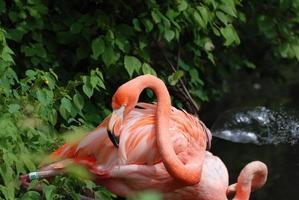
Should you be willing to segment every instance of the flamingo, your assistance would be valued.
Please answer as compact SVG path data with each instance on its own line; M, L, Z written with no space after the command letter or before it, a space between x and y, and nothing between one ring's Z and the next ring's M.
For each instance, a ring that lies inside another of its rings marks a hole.
M267 166L261 162L257 161L250 163L242 170L236 184L228 186L228 173L226 167L220 159L206 150L211 144L211 133L200 120L184 111L172 107L169 93L163 81L152 75L143 75L129 81L118 88L112 99L113 112L94 130L78 141L65 144L48 156L56 161L49 164L43 164L38 171L21 176L21 181L25 185L33 178L46 178L62 173L65 167L71 163L76 163L85 167L95 175L95 181L119 196L127 196L137 191L152 189L162 192L165 200L175 199L186 200L190 199L201 200L226 200L228 195L235 195L234 200L249 200L250 192L263 186L267 178ZM138 103L139 95L146 87L153 90L157 97L157 104Z

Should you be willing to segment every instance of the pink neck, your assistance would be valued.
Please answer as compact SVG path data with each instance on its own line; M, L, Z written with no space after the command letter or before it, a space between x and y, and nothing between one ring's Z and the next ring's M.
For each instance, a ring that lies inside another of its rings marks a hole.
M133 85L137 86L139 94L146 88L152 89L157 97L157 108L156 115L157 119L156 123L157 129L157 143L159 151L161 155L162 160L168 172L175 178L185 184L190 185L196 184L200 181L201 173L201 169L203 161L203 156L198 156L194 158L191 162L185 165L182 162L177 156L174 150L173 146L169 132L169 124L171 108L171 101L170 96L166 87L163 81L154 76L148 75L144 75L133 79L134 83Z
M267 171L267 166L263 163L259 161L253 161L245 166L242 170L238 178L237 185L236 194L233 200L249 200L251 191L253 191L262 187L265 183L267 179L268 169Z

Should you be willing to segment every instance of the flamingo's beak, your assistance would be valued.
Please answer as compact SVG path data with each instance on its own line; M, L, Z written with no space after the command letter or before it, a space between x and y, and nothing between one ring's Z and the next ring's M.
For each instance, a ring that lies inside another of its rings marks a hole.
M117 137L115 133L118 133L123 120L125 108L125 106L122 106L118 109L113 110L113 111L110 117L107 129L108 134L109 138L115 147L118 147L119 143L119 137Z

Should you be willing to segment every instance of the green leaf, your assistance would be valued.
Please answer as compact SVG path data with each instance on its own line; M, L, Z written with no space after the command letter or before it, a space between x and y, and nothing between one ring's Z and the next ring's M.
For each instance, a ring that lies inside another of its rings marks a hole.
M220 37L221 34L220 33L217 27L214 25L213 27L212 25L212 30L215 35L219 37Z
M82 109L84 106L84 98L78 93L77 93L73 96L73 100L76 107L80 110L82 110Z
M102 38L103 37L99 37L97 38L92 41L92 49L93 55L92 53L92 58L97 59L98 59L99 56L104 53L105 49L105 44Z
M26 34L28 31L24 29L24 28L20 26L21 27L18 27L11 29L8 30L8 38L17 42L20 42L22 39L25 33Z
M145 63L143 63L142 68L143 75L144 74L150 74L156 76L157 76L156 72L155 71L149 64Z
M182 70L178 70L172 74L168 77L169 84L173 86L176 85L179 80L184 76L184 72Z
M220 11L216 11L216 15L219 20L225 25L226 25L232 21L230 17L222 12Z
M66 120L67 120L69 115L72 117L76 116L76 115L78 112L78 110L74 107L72 103L68 98L64 97L61 101L60 109L61 113Z
M133 26L136 31L141 32L142 31L140 23L138 19L136 17L134 20L133 18L132 24L133 22Z
M197 10L194 11L193 16L195 20L200 26L200 27L205 28L206 28L208 23L210 19L210 15L208 9L204 6L197 6Z
M36 167L34 163L28 154L23 154L20 158L26 167L29 171L32 171L36 169Z
M32 35L32 39L36 41L37 42L43 42L43 38L41 32L33 32Z
M91 71L90 79L90 83L93 89L94 88L98 88L98 86L104 89L105 89L105 86L103 82L103 76L101 72L101 70L100 72L98 68L96 69Z
M55 109L51 109L48 113L48 117L47 115L48 119L48 121L53 125L55 125L57 121L57 111Z
M26 76L30 77L31 78L32 78L37 75L37 72L33 70L29 70L31 69L28 70L25 72Z
M52 185L47 185L43 187L43 192L45 195L46 200L50 200L54 199L55 192L56 188L56 186Z
M27 190L31 190L35 188L37 188L35 187L41 183L37 182L39 181L35 179L36 180L33 180L30 182L28 187Z
M146 37L141 36L139 40L139 47L141 50L145 48L148 44L148 41Z
M72 24L70 28L70 32L74 34L76 34L80 32L82 30L83 26L81 23L76 22Z
M104 80L103 75L101 71L99 71L98 67L95 71L95 75L96 74L98 78L97 85L98 86L104 89L105 89Z
M50 104L53 100L54 95L52 91L45 89L38 89L36 93L37 98L40 103L44 106L46 106Z
M8 15L10 19L12 22L16 22L18 19L18 13L14 11L9 11Z
M99 79L96 75L91 75L90 77L90 81L92 88L95 88L97 86Z
M299 62L299 44L295 45L292 45L292 48L294 52L296 58Z
M68 98L64 97L61 99L61 106L65 109L70 113L71 113L72 108L72 104L70 100Z
M286 43L282 43L284 44L280 45L278 51L279 49L280 56L284 58L291 57L292 57L292 53L293 51L290 45L291 44Z
M46 72L42 77L43 80L46 85L48 85L49 89L52 90L55 88L55 80L52 74L48 72Z
M185 62L181 59L180 58L178 63L180 68L181 68L187 71L190 70L191 67Z
M171 30L167 29L166 29L164 33L164 38L169 42L174 38L175 34L175 32Z
M64 119L67 120L68 120L69 116L69 114L66 109L62 106L60 104L59 111L59 112Z
M213 54L209 52L207 52L208 56L208 58L215 66L215 60Z
M35 48L36 54L38 56L45 59L47 58L47 52L43 45L41 44L37 44L32 47Z
M237 16L236 12L237 13L235 6L235 4L234 0L222 0L222 2L223 4L219 6L219 10L220 9L226 13L234 17L238 17Z
M14 61L12 57L12 55L14 55L13 51L6 45L5 45L2 50L2 54L0 50L0 58L1 58L5 61L7 62L14 63Z
M198 6L197 9L199 12L202 19L204 26L202 27L206 27L210 19L210 17L209 10L204 6Z
M36 53L36 52L35 48L33 48L29 46L25 45L21 45L21 52L25 54L26 57L31 57L35 55Z
M107 47L102 55L102 59L106 66L109 67L111 65L116 63L119 58L119 54L114 51L112 47Z
M186 10L188 8L188 4L186 0L179 0L178 3L178 9L180 12Z
M147 19L146 18L143 22L144 26L145 26L146 32L148 32L152 31L153 27L153 25L151 21Z
M258 17L258 21L257 21L259 29L264 35L266 37L269 39L274 40L277 38L277 35L275 22L272 18L267 16L262 15Z
M133 197L135 198L129 198L129 200L162 200L162 194L158 192L150 191L146 191L144 192L136 193L138 194Z
M211 41L207 41L204 46L204 50L207 51L212 51L214 48L214 46L212 42Z
M229 25L224 28L221 28L220 31L222 35L225 39L225 43L224 44L225 46L229 46L233 44L234 43L238 45L239 43L240 45L240 40L237 34L235 29L234 28L230 23Z
M162 15L161 14L164 26L163 28L169 29L171 27L171 23L170 22L167 18L168 17L166 17Z
M201 26L199 27L204 27L205 26L204 22L201 17L199 13L196 11L194 11L193 16L195 20L198 24L199 25Z
M138 72L139 71L141 67L141 63L138 58L137 58L133 56L125 56L124 60L124 64L125 68L127 71L130 77L132 77L132 76L134 72Z
M200 78L198 72L195 68L191 68L193 69L189 70L189 74L191 79L191 83L195 84L196 86L200 85L203 86L204 84L204 83Z
M34 191L29 191L25 193L21 198L21 200L40 200L41 198L40 194L38 192Z
M83 79L83 84L84 82L83 87L83 92L90 98L92 96L93 92L93 88L90 82L90 78L86 76L84 76Z
M152 12L151 10L151 15L153 19L156 24L160 23L161 21L160 13L158 11L154 10Z
M108 29L106 34L106 38L109 40L114 40L115 39L115 35L113 31L111 30L113 29Z
M209 100L207 95L203 89L198 89L196 90L190 90L190 94L193 96L197 97L198 98L202 101L207 101Z
M6 200L14 200L15 198L15 187L13 182L11 182L7 184L6 187L2 185L0 185L0 190L1 192L4 196ZM28 200L30 199L25 199Z
M128 53L130 51L131 45L129 41L125 38L119 37L120 38L116 38L115 43L118 47L123 53Z
M11 104L9 105L8 106L8 111L11 113L15 113L19 111L20 107L20 105L18 104Z
M93 181L89 180L84 180L84 182L86 186L87 189L92 190L96 187L96 185Z
M98 200L111 200L116 199L116 195L113 194L107 190L105 190L101 189L100 191L96 191L94 192L95 196L95 199Z
M175 19L180 13L172 9L168 9L166 13L166 16L171 20L174 25L178 27L179 26L177 22L175 22Z
M256 65L248 60L244 60L243 62L247 68L254 69L256 68Z
M58 80L58 76L57 75L53 70L53 69L50 68L49 71L52 76L57 80Z

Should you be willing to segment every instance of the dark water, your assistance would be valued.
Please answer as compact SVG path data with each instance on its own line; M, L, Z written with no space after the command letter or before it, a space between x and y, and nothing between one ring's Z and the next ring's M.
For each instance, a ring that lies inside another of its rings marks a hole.
M260 160L267 164L269 172L268 176L268 180L265 186L261 189L253 193L251 197L252 200L278 200L299 199L299 146L298 142L299 138L299 119L297 110L288 110L281 108L275 110L264 107L254 107L252 108L233 109L219 116L212 127L212 132L215 131L215 135L225 138L232 141L220 139L213 137L212 146L212 152L223 160L228 169L230 177L230 183L236 182L237 177L242 168L251 161L256 160ZM231 141L244 142L242 143L231 142ZM223 135L221 131L227 131Z
M266 62L260 66L253 72L245 71L237 73L227 80L227 93L222 96L219 100L205 104L200 114L202 120L211 128L220 136L221 131L228 130L225 135L234 134L233 138L223 137L231 141L220 139L214 137L212 143L212 152L221 158L226 165L230 175L230 183L235 182L240 170L249 162L255 160L260 160L266 163L269 171L268 180L265 186L252 194L251 200L299 200L299 131L298 127L299 111L298 105L299 99L299 81L298 77L299 71L298 64L291 67L280 66L275 69ZM275 73L280 75L282 78L275 78ZM234 143L233 140L241 142L250 142L248 143Z
M255 160L260 160L267 164L269 172L268 176L268 180L265 186L261 189L253 193L251 199L254 200L278 200L299 199L299 149L298 145L294 146L286 145L265 145L259 146L252 144L239 144L214 138L212 152L221 158L226 165L228 169L230 177L230 183L236 182L237 177L242 168L249 162Z

